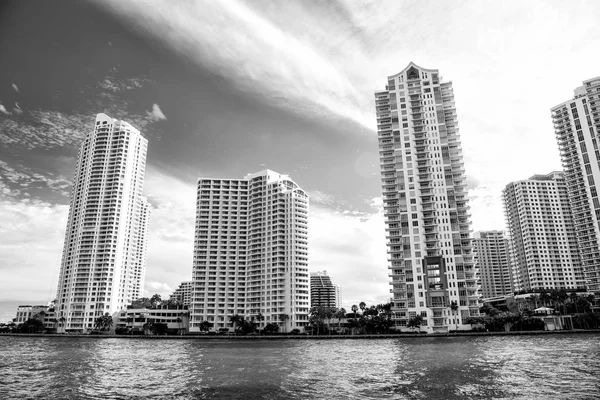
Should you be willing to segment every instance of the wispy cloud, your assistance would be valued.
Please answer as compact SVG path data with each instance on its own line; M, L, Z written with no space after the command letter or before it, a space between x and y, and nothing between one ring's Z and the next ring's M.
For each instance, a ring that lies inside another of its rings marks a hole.
M9 146L30 149L49 149L59 147L73 147L79 145L92 125L94 115L99 112L104 112L114 118L125 120L143 132L146 136L155 135L160 139L160 133L153 128L153 123L166 118L157 105L149 112L142 114L132 111L131 93L151 83L144 77L118 79L114 77L114 70L110 73L94 86L90 87L79 88L84 95L84 99L73 112L69 113L51 109L38 109L28 110L24 113L19 104L15 102L14 115L0 103L0 112L11 117L0 120L0 143ZM14 118L22 113L24 118Z
M371 134L375 126L373 91L384 87L387 76L396 73L412 61L424 67L439 68L443 76L453 81L467 173L483 187L495 188L526 175L558 169L560 165L548 109L571 96L572 91L583 80L597 75L599 36L579 27L594 25L600 10L600 3L591 1L568 3L555 1L453 2L407 2L376 0L356 2L246 2L234 0L225 2L179 2L175 4L160 2L108 0L98 3L152 38L161 42L182 56L224 78L234 86L274 106L286 109L310 118L349 120L366 127ZM366 177L376 172L366 158L364 165L357 166ZM473 218L492 223L484 209L478 206ZM495 197L494 210L501 209L496 193ZM572 59L587 59L585 63L572 63ZM506 164L506 154L511 154L512 163ZM564 49L560 57L556 57L556 48Z
M147 116L154 120L155 121L167 120L166 116L164 114L161 110L158 104L154 103L156 104L153 104L152 111L146 111Z
M352 120L369 128L374 128L374 121L363 107L364 99L341 69L309 42L289 33L284 28L245 4L236 0L224 2L179 2L175 4L156 2L150 8L146 2L98 2L100 6L108 8L149 34L165 42L172 48L184 56L218 74L235 81L238 88L256 95L261 94L267 102L310 115L335 116Z

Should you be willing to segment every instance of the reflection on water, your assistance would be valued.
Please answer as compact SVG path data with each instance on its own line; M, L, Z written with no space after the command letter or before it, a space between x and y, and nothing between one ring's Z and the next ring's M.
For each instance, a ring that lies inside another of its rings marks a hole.
M46 399L162 399L166 398L203 399L460 399L518 398L527 399L567 398L572 399L600 398L600 335L581 335L409 338L378 340L309 340L305 341L171 340L0 337L0 397Z

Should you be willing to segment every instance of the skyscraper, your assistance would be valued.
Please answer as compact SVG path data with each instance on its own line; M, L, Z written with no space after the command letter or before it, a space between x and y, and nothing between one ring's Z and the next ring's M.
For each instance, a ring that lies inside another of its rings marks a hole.
M139 131L126 122L113 119L104 114L97 114L94 130L86 136L79 149L70 202L70 206L58 286L56 312L62 329L76 331L83 331L93 328L95 318L106 313L114 314L142 295L145 269L149 214L149 204L142 194L147 148L147 141Z
M310 287L311 307L338 307L337 295L338 287L332 283L330 276L328 276L327 271L319 271L310 273Z
M388 77L386 89L375 93L375 99L385 221L395 320L399 326L405 326L410 318L419 315L423 317L423 328L430 332L444 332L450 328L471 329L465 320L470 316L479 315L480 298L477 269L474 264L464 166L458 130L452 83L441 81L438 70L422 68L411 62L403 71Z
M481 277L481 281L482 294L484 298L488 298L509 295L513 293L512 277L510 264L508 240L505 236L503 231L490 230L492 231L479 231L474 233L475 258Z
M269 170L248 175L242 179L216 179L202 178L198 180L196 225L192 281L193 287L191 318L191 331L198 331L202 322L207 321L213 324L213 329L231 328L230 318L235 315L248 319L264 317L259 323L261 327L268 323L280 324L286 330L304 327L308 322L309 300L308 247L308 195L287 176ZM288 315L287 321L281 318L282 313Z
M576 88L574 98L551 108L555 132L560 152L576 232L587 286L589 290L600 294L600 203L597 186L600 182L600 150L598 146L598 136L600 132L600 77L583 81L583 86Z
M584 283L579 252L563 172L553 172L547 175L534 175L530 179L509 183L504 189L502 194L505 211L506 223L509 230L509 242L511 266L515 291L531 291L537 289L571 289L583 287Z

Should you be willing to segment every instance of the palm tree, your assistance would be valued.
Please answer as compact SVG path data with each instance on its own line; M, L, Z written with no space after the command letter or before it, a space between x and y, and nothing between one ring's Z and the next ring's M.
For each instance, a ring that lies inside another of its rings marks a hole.
M457 301L451 301L450 306L452 313L455 318L456 326L456 330L458 330L458 319L456 313L457 315L458 308L459 308L457 303L455 302Z
M546 292L544 291L539 294L539 298L543 305L544 306L546 306L548 302L551 298L549 294Z
M364 311L366 307L366 303L364 302L360 302L359 304L359 308L360 308L362 313L364 313Z
M243 321L243 317L242 317L237 314L234 315L232 315L229 319L230 324L231 323L235 331L236 329L236 325L238 325L238 330Z
M576 313L579 313L578 309L577 304L579 298L576 292L572 292L569 296L570 301L575 307Z
M355 315L354 317L356 318L356 314L359 308L357 307L359 306L353 305L352 304L351 309L352 311Z
M346 310L342 307L336 312L335 317L338 318L338 331L341 330L341 319L346 317Z
M288 314L282 313L278 316L281 322L284 329L284 333L286 333L287 332L286 321L290 318Z
M258 333L260 337L260 322L264 320L265 319L264 315L260 312L259 312L256 317L256 319L258 322Z
M422 315L417 315L411 318L410 318L407 324L407 327L413 329L411 328L418 328L420 332L420 326L422 325L423 319L421 316ZM414 333L414 329L413 330Z

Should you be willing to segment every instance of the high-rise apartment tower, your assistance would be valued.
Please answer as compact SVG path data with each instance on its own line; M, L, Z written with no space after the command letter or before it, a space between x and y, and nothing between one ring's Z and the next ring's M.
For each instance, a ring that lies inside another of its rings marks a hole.
M438 70L426 69L410 63L403 71L388 77L386 89L375 93L375 99L385 220L393 303L394 318L398 326L405 326L410 318L420 314L423 318L422 329L432 332L443 332L449 329L471 329L466 321L469 316L479 315L480 299L478 275L473 256L465 174L452 87L452 83L441 81Z
M475 257L481 278L481 282L482 294L484 298L489 298L508 295L513 293L512 277L510 264L508 240L505 236L503 231L492 230L490 231L479 231L474 233L474 237Z
M218 179L200 178L198 182L194 255L192 280L193 288L191 315L191 331L197 331L205 320L211 323L214 329L231 328L230 318L235 315L258 321L261 328L268 323L277 323L285 330L305 327L308 322L309 300L308 245L308 195L287 176L268 170L248 175L242 179Z
M338 289L332 282L331 278L327 273L327 271L319 271L310 273L310 287L311 307L338 307L337 294Z
M85 138L79 149L71 196L69 213L58 285L56 312L62 329L69 331L84 331L93 328L95 318L106 313L114 314L125 307L133 300L142 296L145 270L149 216L149 204L142 194L147 148L147 141L138 130L126 122L113 119L104 114L98 114L92 131Z
M600 182L600 151L598 142L600 133L600 76L583 82L583 86L576 88L574 98L551 108L555 132L560 152L576 232L582 261L582 265L588 290L600 293L600 201L598 197L598 186Z
M509 230L509 248L514 290L527 292L538 289L572 289L584 287L584 281L576 235L574 229L565 180L563 172L553 172L547 175L536 175L527 180L512 182L505 187L502 194L505 211L506 224Z

